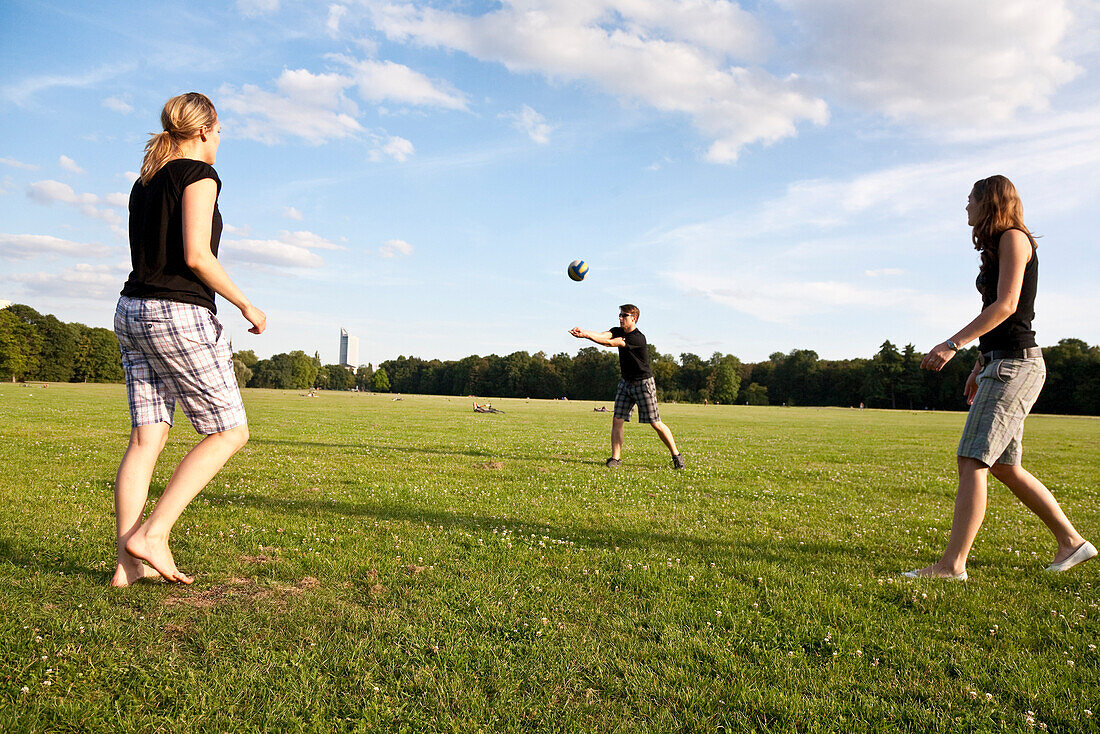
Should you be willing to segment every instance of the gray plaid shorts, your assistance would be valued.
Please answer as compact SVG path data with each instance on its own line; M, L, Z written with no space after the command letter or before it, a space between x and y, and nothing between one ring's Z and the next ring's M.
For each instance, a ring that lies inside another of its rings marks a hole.
M1046 372L1045 361L1040 357L1023 359L998 359L987 364L978 376L978 386L973 403L970 407L956 455L977 459L987 466L995 464L1020 465L1022 457L1022 441L1024 421L1036 401L1045 382Z
M246 424L247 419L233 368L231 351L220 322L210 310L196 305L157 299L137 299L124 296L119 299L114 320L114 330L119 342L125 374L132 426L136 427L164 422L171 425L177 400L197 432L202 435L217 433Z
M619 380L614 409L614 417L629 421L635 404L638 406L639 418L639 423L654 423L660 421L657 405L657 398L654 378L650 377L635 381Z

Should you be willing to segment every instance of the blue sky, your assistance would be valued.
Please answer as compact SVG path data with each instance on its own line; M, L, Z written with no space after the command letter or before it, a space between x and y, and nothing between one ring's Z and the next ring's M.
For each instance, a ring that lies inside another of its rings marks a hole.
M238 348L264 356L299 348L336 362L340 326L360 338L360 361L376 363L402 354L446 359L519 350L574 353L583 344L566 334L569 327L608 328L623 301L641 307L640 327L663 354L730 352L748 362L801 347L827 358L870 356L885 339L926 350L964 325L981 307L973 282L977 266L963 209L972 181L998 172L1011 177L1022 194L1027 222L1040 238L1041 275L1036 324L1041 345L1069 336L1100 343L1100 259L1093 235L1100 197L1100 5L1094 0L929 0L916 4L874 0L684 0L525 0L433 3L252 0L174 3L5 1L0 11L0 296L68 320L109 327L118 290L127 276L126 199L165 99L184 90L208 93L217 105L224 132L216 166L222 179L222 263L269 319L265 335L249 335L242 317L222 300L218 309ZM568 280L565 268L578 257L592 266L583 284Z

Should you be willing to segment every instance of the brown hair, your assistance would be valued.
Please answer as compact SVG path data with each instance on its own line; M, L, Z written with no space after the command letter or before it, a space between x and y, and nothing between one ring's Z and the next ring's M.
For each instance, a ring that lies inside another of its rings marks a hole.
M169 161L178 156L180 142L197 136L202 128L213 128L217 122L217 114L213 104L209 98L199 92L191 92L173 97L166 102L161 113L162 131L151 135L146 147L139 179L146 185L156 173Z
M982 253L982 274L995 264L1000 235L1010 229L1017 229L1023 232L1031 242L1033 246L1037 246L1035 238L1025 225L1023 220L1022 203L1015 187L1009 179L1001 175L995 175L975 182L971 193L975 201L976 214L972 232L972 239L975 249Z
M635 305L631 304L624 304L619 307L621 313L629 314L633 316L635 321L637 321L640 315L640 311Z

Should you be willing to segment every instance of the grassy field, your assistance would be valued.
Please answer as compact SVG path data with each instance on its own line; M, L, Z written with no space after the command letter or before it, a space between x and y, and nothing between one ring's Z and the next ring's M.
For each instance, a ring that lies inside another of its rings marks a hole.
M655 434L646 427L628 426L622 468L604 469L611 415L592 412L595 403L498 400L504 415L477 415L463 398L335 394L309 399L292 392L245 391L253 439L184 514L172 538L176 559L197 580L191 588L148 582L121 591L107 588L113 565L112 483L129 428L122 386L54 385L47 389L0 385L0 731L579 731L1098 731L1100 707L1100 562L1058 576L1041 572L1055 550L1049 533L999 483L991 483L990 509L970 560L970 583L901 580L898 572L931 562L945 544L955 490L954 453L963 414L661 405L689 465L676 474ZM1036 416L1029 419L1025 458L1086 536L1100 540L1100 419ZM180 413L153 483L155 496L196 436Z

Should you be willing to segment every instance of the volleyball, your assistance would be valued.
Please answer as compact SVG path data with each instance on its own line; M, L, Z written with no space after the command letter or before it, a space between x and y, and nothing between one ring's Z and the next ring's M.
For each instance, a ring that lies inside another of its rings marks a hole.
M588 264L582 260L575 260L568 266L568 276L574 281L582 281L587 275L589 268Z

